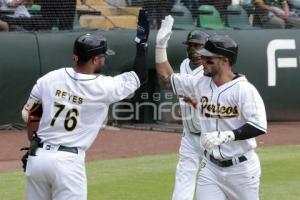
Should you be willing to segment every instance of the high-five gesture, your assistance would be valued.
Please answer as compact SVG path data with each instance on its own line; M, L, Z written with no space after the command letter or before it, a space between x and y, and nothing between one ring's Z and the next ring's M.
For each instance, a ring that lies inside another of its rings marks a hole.
M162 20L161 26L157 34L156 39L155 59L156 65L156 69L161 87L166 88L166 89L171 87L170 82L170 77L172 73L173 75L173 70L171 66L168 61L166 47L167 49L168 43L168 42L172 33L172 28L174 21L173 17L169 15L167 16L166 16L164 20Z
M140 43L147 43L148 38L149 34L149 18L148 13L145 9L141 9L139 12L137 27L137 33L135 38L135 42Z
M171 15L167 15L164 20L162 20L161 26L157 34L156 41L156 48L166 48L168 44L168 40L169 40L172 33L172 29L174 21L173 17Z

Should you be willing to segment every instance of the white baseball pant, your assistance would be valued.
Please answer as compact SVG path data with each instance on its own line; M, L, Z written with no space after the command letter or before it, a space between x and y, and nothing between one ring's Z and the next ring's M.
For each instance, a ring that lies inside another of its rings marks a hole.
M194 200L195 188L196 188L197 178L200 167L201 160L203 159L203 150L200 144L200 136L189 134L191 133L184 133L181 142L179 153L179 159L176 170L176 176L175 185L173 193L172 200ZM199 197L196 194L196 199L198 200Z
M52 145L50 149L46 149L46 145L42 148L38 148L36 154L38 156L29 156L27 165L26 174L26 199L29 200L76 200L87 200L87 184L85 168L85 152L81 150L78 151L78 154L62 151L58 151L58 147Z
M259 189L261 170L259 158L255 152L251 151L251 152L246 154L247 160L243 162L235 164L229 167L220 167L210 161L205 156L204 161L205 164L202 168L199 174L197 189L201 200L259 200Z

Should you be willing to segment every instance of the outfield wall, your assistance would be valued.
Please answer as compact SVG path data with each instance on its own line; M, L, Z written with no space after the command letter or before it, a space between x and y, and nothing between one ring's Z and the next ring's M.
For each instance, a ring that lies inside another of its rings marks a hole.
M249 81L257 87L265 102L269 120L278 120L283 121L300 120L300 82L299 76L300 74L300 38L299 40L300 30L243 30L237 31L218 32L227 34L233 37L239 43L239 56L235 67L235 71L246 75ZM0 124L16 123L21 122L20 111L29 94L32 87L38 77L54 69L66 66L72 66L72 48L74 39L84 32L72 32L26 33L10 32L8 33L0 33L0 97L1 101ZM94 33L105 35L108 39L110 48L116 51L116 55L110 58L103 72L108 75L113 75L121 72L130 70L135 54L135 46L133 42L135 31L118 29L106 31L97 31ZM145 101L150 101L158 103L163 101L155 99L154 95L160 93L158 84L154 69L154 49L156 30L150 33L150 42L148 54L149 74L149 81L147 85L138 92L139 97L136 97L129 102L141 101L141 93L149 90L150 92L148 99L142 98ZM185 48L182 44L186 37L188 31L174 31L168 47L168 52L169 60L177 72L181 61L185 56ZM152 112L151 108L146 108L139 114L143 115L139 122L151 122L156 114ZM171 121L168 118L168 113L163 113L163 117L162 121ZM172 97L164 100L173 102L177 100Z

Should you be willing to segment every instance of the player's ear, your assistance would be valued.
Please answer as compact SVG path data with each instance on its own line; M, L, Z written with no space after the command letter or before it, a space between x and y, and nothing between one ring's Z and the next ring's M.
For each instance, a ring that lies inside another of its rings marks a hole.
M79 62L77 61L79 60L77 55L73 54L73 57L72 58L75 63Z
M97 61L98 63L100 59L99 56L95 56L91 58L91 60L93 64L97 64Z

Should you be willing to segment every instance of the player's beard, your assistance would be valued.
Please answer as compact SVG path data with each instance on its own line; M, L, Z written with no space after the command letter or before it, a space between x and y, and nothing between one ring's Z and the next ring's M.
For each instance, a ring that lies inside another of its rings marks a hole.
M208 72L209 73L205 73L204 71L204 76L212 77L212 74Z
M95 74L99 74L103 72L102 71L106 64L106 61L104 61L100 63L99 64L96 68L94 72Z
M212 73L208 72L204 72L203 74L205 75L203 76L212 77Z
M212 77L216 74L218 73L214 70L216 68L212 65L216 64L213 62L208 60L204 65L204 75L210 77ZM210 69L209 70L209 71L206 70ZM209 65L211 66L206 66Z
M102 71L102 69L100 68L98 69L97 69L93 72L96 74L100 74Z
M187 49L187 55L190 60L192 65L194 66L192 67L196 67L201 65L201 55L198 53L197 53L196 49L189 47Z
M102 72L102 69L104 65L100 64L95 68L94 73L97 74L98 74Z

